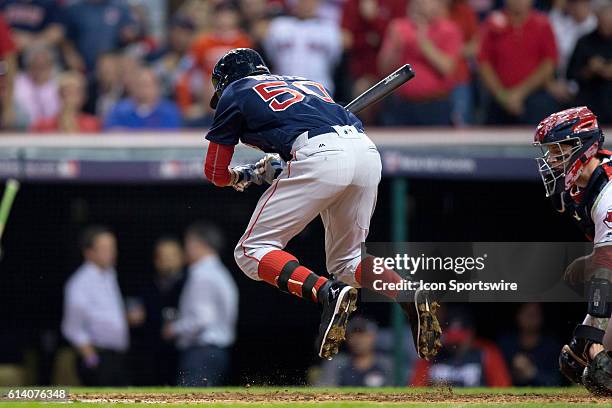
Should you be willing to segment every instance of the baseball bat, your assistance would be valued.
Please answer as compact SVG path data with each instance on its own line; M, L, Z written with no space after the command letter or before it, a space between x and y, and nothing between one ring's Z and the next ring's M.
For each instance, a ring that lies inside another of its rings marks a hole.
M415 77L415 72L409 64L404 65L377 83L350 102L345 108L352 113L357 113L380 100L411 79Z
M19 189L20 185L18 181L14 179L7 180L2 200L0 203L0 241L2 238L3 234L10 212L13 202L17 193Z

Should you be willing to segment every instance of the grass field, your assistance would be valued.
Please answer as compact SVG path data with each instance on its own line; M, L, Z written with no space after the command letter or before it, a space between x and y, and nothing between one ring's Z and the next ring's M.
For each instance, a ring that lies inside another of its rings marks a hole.
M456 408L466 406L470 408L501 405L505 407L574 407L593 406L612 407L612 398L597 398L580 388L524 388L492 389L488 388L456 389L448 387L424 388L391 388L377 389L353 388L327 388L323 389L278 387L230 388L193 389L183 388L150 388L99 389L71 388L68 406L73 407L112 406L135 407L150 407L154 406L177 407L188 405L203 405L207 407L225 407L256 408L272 406L276 408L303 407L343 408L347 407L375 407L379 408L404 406L411 407L425 407L430 406ZM0 402L0 407L66 407L67 402Z

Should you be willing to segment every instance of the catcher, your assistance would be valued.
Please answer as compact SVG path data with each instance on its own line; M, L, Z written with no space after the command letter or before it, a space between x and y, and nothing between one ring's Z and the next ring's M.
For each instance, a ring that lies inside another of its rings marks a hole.
M572 341L563 347L559 358L560 370L571 381L582 384L593 393L600 395L612 395L612 351L612 323L610 323L612 292L609 288L612 280L612 151L602 150L604 136L596 117L587 107L578 107L556 113L543 120L537 128L533 144L542 149L543 155L537 158L539 170L546 190L546 196L551 198L557 211L571 215L589 239L594 242L594 250L589 256L578 258L569 265L565 272L565 280L573 285L586 284L588 288L588 313L583 323L575 328Z

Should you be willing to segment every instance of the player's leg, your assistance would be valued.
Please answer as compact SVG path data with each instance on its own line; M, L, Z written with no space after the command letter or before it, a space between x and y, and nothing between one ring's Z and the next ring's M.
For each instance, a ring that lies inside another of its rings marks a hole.
M366 239L377 199L377 193L381 172L380 156L369 139L362 136L361 141L353 143L353 153L359 165L356 169L353 183L321 213L326 232L325 240L328 272L347 284L372 289L373 275L361 272L373 269L366 265L373 260L371 258L361 259L361 244ZM398 291L385 291L380 293L399 303L409 318L417 351L420 357L427 358L436 354L441 344L439 340L441 330L435 314L437 305L430 303L426 293L419 291L411 295L410 300L404 299L407 295ZM397 283L402 279L394 270L386 269L383 273L375 277L389 283Z
M349 315L356 308L357 290L341 282L327 280L301 265L294 256L283 250L289 240L301 231L340 192L345 188L346 182L343 177L341 154L339 152L333 160L326 160L327 155L323 154L319 156L290 162L287 168L262 196L259 201L246 231L235 249L235 259L246 275L256 280L262 280L284 291L322 304L323 311L317 347L320 357L329 358L337 353L344 327Z
M286 292L317 302L317 290L328 280L299 265L297 258L283 250L287 243L315 218L319 210L319 206L323 206L329 198L325 195L314 197L308 197L307 192L315 181L310 176L297 174L297 167L290 162L288 167L262 195L259 200L246 230L236 246L234 254L237 264L247 276L255 280L262 280ZM305 286L311 290L304 290Z
M582 384L595 395L612 395L612 352L606 347L612 324L612 319L587 315L582 325L576 327L571 342L563 347L559 360L561 372L571 381Z

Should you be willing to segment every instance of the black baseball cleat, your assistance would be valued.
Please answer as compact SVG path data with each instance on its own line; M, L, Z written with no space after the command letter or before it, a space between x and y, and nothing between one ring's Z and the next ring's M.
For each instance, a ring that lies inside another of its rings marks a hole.
M322 358L330 360L334 355L338 353L339 348L345 338L346 327L350 314L356 310L356 306L358 293L357 289L341 282L329 280L319 290L319 302L323 308L318 337L316 343L318 351L318 355Z
M419 357L428 360L436 355L442 346L440 339L442 331L436 315L437 310L439 306L437 302L430 302L429 293L420 289L414 292L414 299L410 301L397 302L408 317L411 328L416 351Z

